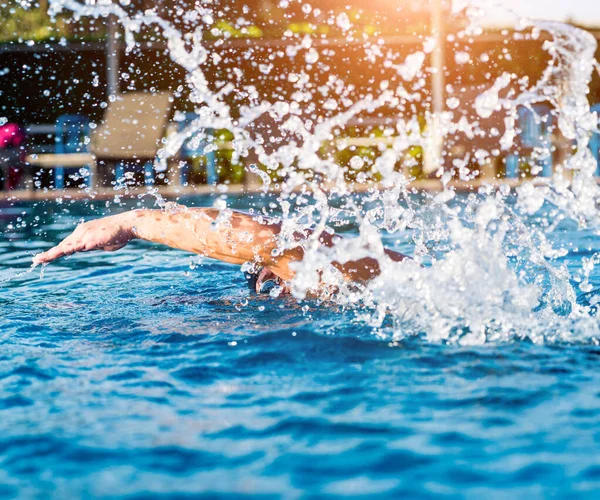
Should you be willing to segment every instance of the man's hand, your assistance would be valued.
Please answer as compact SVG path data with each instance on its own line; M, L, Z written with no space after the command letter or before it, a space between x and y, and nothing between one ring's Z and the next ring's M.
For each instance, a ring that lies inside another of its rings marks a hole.
M73 254L79 252L84 252L96 250L113 251L118 250L128 244L135 236L130 219L125 214L106 217L80 224L71 235L66 238L58 245L43 253L36 255L33 259L34 265L49 263L61 257Z

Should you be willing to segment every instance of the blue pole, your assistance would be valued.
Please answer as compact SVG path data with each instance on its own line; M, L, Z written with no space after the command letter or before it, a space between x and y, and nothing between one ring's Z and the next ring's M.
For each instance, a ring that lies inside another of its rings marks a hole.
M209 185L216 185L218 180L216 170L216 153L213 149L212 151L205 154L206 161L207 181Z
M589 144L592 154L596 161L597 167L595 175L600 177L600 134L594 133L591 138ZM595 104L591 109L592 112L596 112L600 116L600 104Z
M85 141L89 136L89 122L88 118L81 115L62 115L57 120L55 127L55 153L60 154L69 154L89 151L89 146ZM59 166L54 169L54 180L55 188L60 189L64 189L65 179L65 167ZM92 171L91 165L86 165L89 174L86 182L89 187L93 186Z
M511 154L506 157L505 162L505 167L506 172L505 177L510 179L517 178L519 170L519 161L518 156L514 154Z
M144 177L145 185L148 186L154 185L154 180L153 161L149 161L145 163L144 168Z
M66 119L68 115L63 115L58 118L55 127L55 154L65 154L65 149L64 140ZM64 189L64 167L58 165L54 170L54 185L55 189Z
M123 162L118 162L115 166L115 180L118 185L119 181L123 180L124 174L124 166Z
M197 156L204 156L206 163L206 167L207 184L212 185L216 184L218 180L216 169L216 151L207 151L207 147L210 137L214 137L214 129L205 129L206 138L198 143L196 147L191 146L195 136L190 137L182 146L181 151L182 158L187 159ZM181 131L188 125L198 118L198 114L191 112L187 112L183 120L179 124L179 131ZM180 174L180 181L181 185L186 185L189 181L189 166L181 167Z

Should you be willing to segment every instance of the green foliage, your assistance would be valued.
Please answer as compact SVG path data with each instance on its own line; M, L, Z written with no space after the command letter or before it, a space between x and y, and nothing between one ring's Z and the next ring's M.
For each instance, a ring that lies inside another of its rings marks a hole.
M408 150L405 156L403 165L408 176L417 179L421 179L425 177L423 170L423 150L421 146L413 145Z
M0 43L12 42L26 40L31 40L37 42L47 40L52 37L60 37L69 35L69 28L66 22L60 18L52 21L44 10L40 9L32 9L26 10L20 7L15 6L15 2L10 2L0 9Z
M363 183L376 181L380 180L380 174L373 169L375 161L379 154L375 147L360 146L347 148L340 151L335 154L335 161L344 168L346 180L350 182L359 182Z
M222 149L220 148L215 151L215 167L218 180L219 183L243 183L245 175L243 164L233 162L233 151L230 149ZM190 165L190 182L193 184L203 184L207 183L207 172L206 174L207 159L204 155L192 157L188 160ZM215 131L215 136L216 145L222 145L233 140L233 134L229 131L225 129L220 129Z
M233 24L225 20L220 20L215 23L214 29L213 36L223 36L227 38L259 38L263 36L263 32L258 26L245 26L237 29Z
M377 146L352 146L333 153L333 158L336 163L343 167L346 181L363 183L379 182L382 178L375 166L376 160L381 154ZM229 149L218 149L215 154L215 159L218 182L223 183L242 183L246 176L243 158L240 163L233 163L233 151ZM402 161L397 164L396 169L402 169L411 177L417 179L425 178L423 171L423 151L421 146L414 145L408 149ZM206 172L207 159L203 156L198 156L189 160L191 165L190 182L194 184L203 184L207 183ZM215 132L216 143L223 145L233 140L233 135L230 131L223 129ZM284 180L280 170L267 169L264 165L259 164L258 168L268 174L274 184ZM322 155L326 156L329 149L327 145L323 145L320 151ZM375 133L375 137L383 135Z
M243 164L233 163L232 159L233 157L233 150L219 150L216 154L216 171L219 184L220 183L227 183L238 184L244 182L245 172Z

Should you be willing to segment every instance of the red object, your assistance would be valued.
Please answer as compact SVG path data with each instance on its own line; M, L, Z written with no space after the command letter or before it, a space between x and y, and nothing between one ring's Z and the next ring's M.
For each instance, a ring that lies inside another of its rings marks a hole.
M19 125L14 123L8 123L0 127L0 149L15 148L21 146L25 140L26 134Z
M24 163L25 157L25 149L24 144L26 137L24 130L17 123L8 123L0 127L0 150L15 149L19 149L19 163ZM22 167L19 165L11 165L8 170L8 174L5 180L5 189L14 189L17 185L22 174Z

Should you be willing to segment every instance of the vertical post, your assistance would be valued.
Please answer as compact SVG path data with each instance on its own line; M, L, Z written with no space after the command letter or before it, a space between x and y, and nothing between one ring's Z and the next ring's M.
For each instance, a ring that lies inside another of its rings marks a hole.
M207 136L205 140L205 145L204 152L206 163L207 184L212 185L216 185L218 182L218 178L216 168L216 149L212 149L216 147L216 138L214 129L207 129L206 132ZM212 151L206 152L206 145L210 145ZM212 141L210 140L212 137Z
M597 164L597 168L595 173L595 177L600 175L600 134L594 133L590 141L589 146L591 148L592 154Z
M432 66L434 70L432 77L432 100L434 113L441 114L444 110L444 89L445 85L444 64L445 57L444 50L445 41L444 36L443 16L442 11L441 0L432 0L432 16L431 20L432 28L432 34L436 40L435 48L432 53Z
M424 173L429 174L436 171L440 165L443 142L443 137L440 129L441 125L440 121L445 108L444 103L444 89L445 85L444 66L445 57L444 52L445 39L444 32L442 6L442 0L431 0L431 31L435 41L435 46L431 55L432 80L431 97L433 114L428 125L430 133L430 145L425 153L424 164Z
M66 115L59 117L55 126L55 153L59 155L64 154L66 150L65 145L65 140L67 140L68 119ZM54 185L55 189L64 189L64 166L57 165L54 169Z
M119 50L117 38L118 32L118 26L115 18L112 15L107 18L107 34L106 53L107 75L107 92L108 96L112 96L118 94L119 90Z

